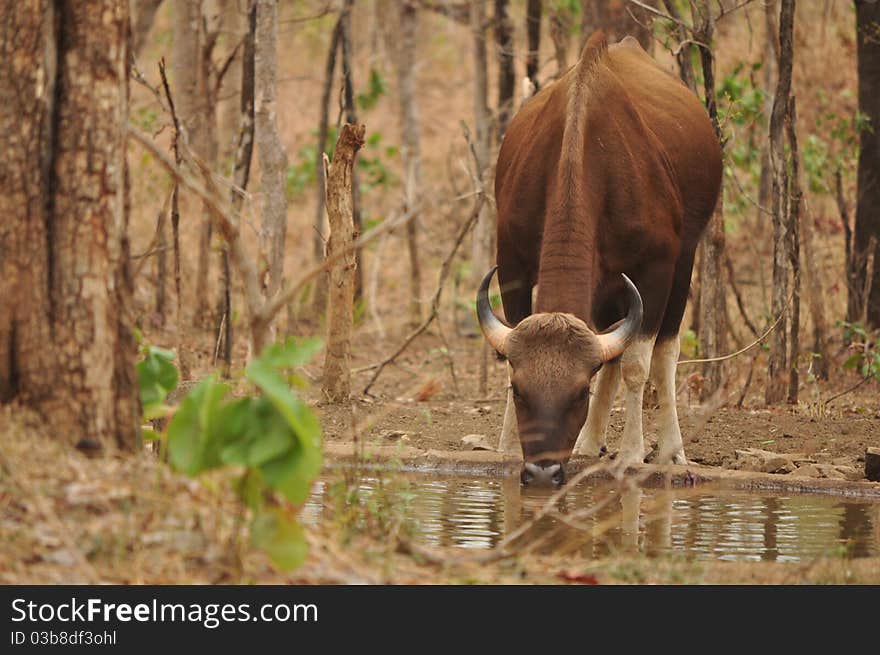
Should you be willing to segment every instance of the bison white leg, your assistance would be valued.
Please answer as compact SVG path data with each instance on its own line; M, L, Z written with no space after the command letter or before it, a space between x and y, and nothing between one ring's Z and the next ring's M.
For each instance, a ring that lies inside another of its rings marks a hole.
M507 399L498 451L505 455L512 456L520 460L524 459L518 433L517 422L513 397L512 388L509 383L507 391ZM509 382L510 380L510 368L508 364Z
M606 450L606 437L610 416L611 409L618 389L620 378L620 369L619 360L615 360L604 365L597 375L586 421L580 432L573 451L575 455L598 456Z
M644 462L645 453L643 433L642 407L645 383L648 381L655 336L639 337L630 344L621 356L620 367L625 389L625 407L626 415L624 432L618 456L618 462L623 467Z
M659 410L657 455L654 461L659 464L673 463L686 464L676 405L676 392L675 377L680 348L680 339L676 336L660 341L655 345L651 372L651 377L658 391Z

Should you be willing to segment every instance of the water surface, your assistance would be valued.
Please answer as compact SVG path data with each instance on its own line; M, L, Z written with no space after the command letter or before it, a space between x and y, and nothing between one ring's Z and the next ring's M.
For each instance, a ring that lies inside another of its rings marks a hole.
M693 559L796 561L826 556L868 557L880 555L880 503L825 497L827 496L762 494L723 490L634 488L623 492L608 483L581 483L557 505L559 516L544 516L528 531L526 539L538 552L575 553L593 558L621 552L651 556L678 555ZM438 477L422 475L397 476L386 478L362 477L358 486L362 498L382 501L413 520L416 540L431 546L488 550L542 509L554 490L520 487L517 479ZM332 498L339 486L329 477L317 482L304 511L304 521L314 524L331 516ZM602 510L591 509L604 502Z

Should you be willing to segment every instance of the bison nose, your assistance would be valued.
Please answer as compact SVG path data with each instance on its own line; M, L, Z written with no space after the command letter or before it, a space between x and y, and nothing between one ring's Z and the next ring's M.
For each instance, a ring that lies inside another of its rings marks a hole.
M564 469L561 463L544 460L536 463L528 462L524 463L524 468L521 474L521 480L522 484L527 485L534 483L540 485L550 485L561 486L565 481L565 474Z

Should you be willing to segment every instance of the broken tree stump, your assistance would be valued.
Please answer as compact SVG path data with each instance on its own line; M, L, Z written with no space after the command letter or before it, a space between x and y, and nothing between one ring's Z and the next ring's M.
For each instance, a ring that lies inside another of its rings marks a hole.
M330 402L346 402L350 395L350 364L351 350L350 337L352 325L356 254L354 250L339 260L330 269L328 327L328 335L323 378L323 393ZM344 124L341 130L336 144L332 164L324 157L326 188L326 206L330 231L330 237L327 248L327 257L346 249L354 239L352 187L352 174L356 154L364 143L365 125Z

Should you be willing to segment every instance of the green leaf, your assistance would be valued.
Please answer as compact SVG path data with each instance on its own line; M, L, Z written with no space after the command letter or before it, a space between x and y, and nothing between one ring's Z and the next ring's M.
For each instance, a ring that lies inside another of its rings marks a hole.
M280 374L268 366L264 358L253 361L247 368L246 373L247 377L259 387L274 406L281 414L296 434L304 448L320 449L321 433L320 424L310 409L290 392L289 388Z
M281 569L287 571L294 569L303 563L307 555L307 544L303 529L295 517L278 508L272 508L261 511L255 516L251 526L251 542L254 547L264 550L269 556L275 565Z
M167 394L177 386L178 380L178 372L173 363L175 352L152 346L146 349L145 358L136 364L142 404L145 410L152 407L163 403Z
M205 379L186 396L168 427L168 439L170 463L174 468L192 476L221 464L218 436L223 433L223 429L217 419L222 417L221 404L228 391L228 385L217 383L212 375Z
M284 454L294 446L295 436L284 418L273 409L273 413L262 421L262 429L261 434L255 436L248 451L248 465L256 467Z
M290 337L286 342L272 344L264 349L257 361L261 361L271 368L294 368L308 363L323 347L323 341L319 338L302 338Z
M269 485L293 503L302 504L308 496L312 483L321 471L322 459L321 450L314 448L304 448L301 443L297 443L280 457L274 459L262 465L260 470Z

